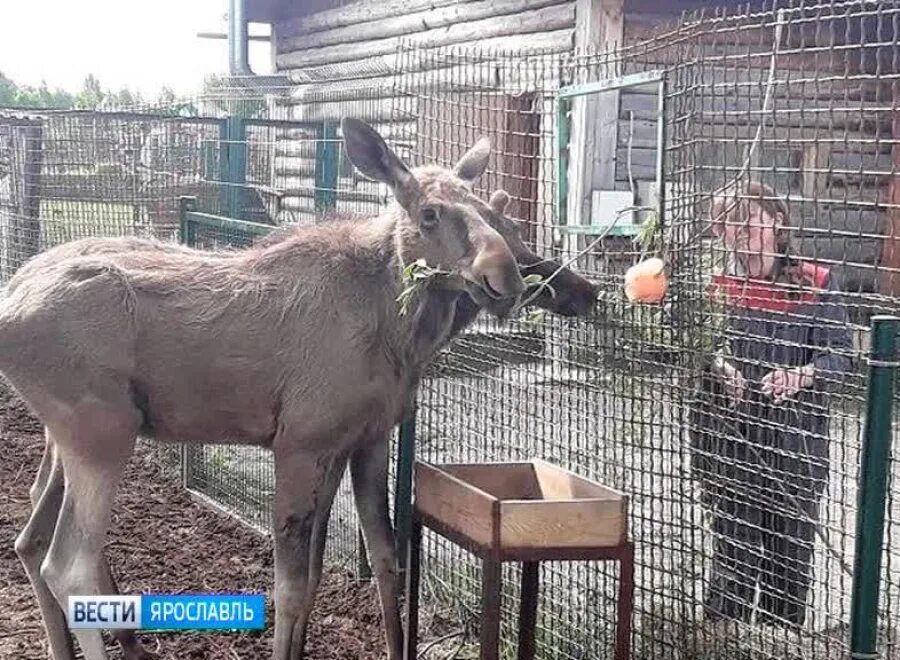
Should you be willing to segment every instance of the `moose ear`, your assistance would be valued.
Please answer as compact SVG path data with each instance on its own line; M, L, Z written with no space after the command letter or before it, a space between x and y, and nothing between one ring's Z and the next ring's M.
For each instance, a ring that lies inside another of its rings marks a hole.
M408 168L369 124L353 118L346 117L341 120L342 133L347 154L351 162L357 170L366 177L386 184L395 190L411 176Z
M476 181L483 173L486 168L490 154L491 148L490 140L486 137L482 137L477 141L475 145L468 150L456 164L454 171L461 179L470 183Z
M499 189L493 193L489 201L489 205L494 212L501 215L504 214L506 208L510 200L508 193L501 189Z

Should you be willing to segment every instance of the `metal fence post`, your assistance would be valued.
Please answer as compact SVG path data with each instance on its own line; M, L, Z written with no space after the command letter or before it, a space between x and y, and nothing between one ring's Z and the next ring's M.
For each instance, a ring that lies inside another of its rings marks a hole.
M185 245L190 246L194 246L195 240L194 228L188 216L189 213L196 210L197 197L189 196L181 196L178 198L179 218L180 242Z
M317 133L315 175L315 209L317 213L336 208L338 179L340 163L340 146L337 135L337 123L333 121L323 121L321 129Z
M197 198L192 196L180 196L178 199L180 239L180 243L190 246L195 246L195 235L194 226L189 217L189 213L196 210ZM180 446L179 461L180 478L183 488L188 489L192 488L191 477L191 468L193 453L193 447L183 442Z
M888 472L892 435L894 380L896 375L896 337L900 323L900 318L889 316L873 316L871 326L872 339L869 362L867 405L862 448L851 609L850 643L851 657L859 660L876 658L879 595L884 537L884 527Z
M416 429L416 419L414 411L400 426L399 433L396 486L395 487L394 515L399 563L401 570L406 569L407 547L409 541L412 521L412 493L413 467L415 459Z
M557 224L561 226L567 225L568 183L570 124L569 113L571 109L570 99L558 98L557 103L557 155L558 161L557 184Z
M228 116L220 126L220 143L219 174L221 193L221 199L223 207L222 214L232 218L241 218L242 205L241 200L246 180L246 166L247 156L246 127L244 119L240 117Z

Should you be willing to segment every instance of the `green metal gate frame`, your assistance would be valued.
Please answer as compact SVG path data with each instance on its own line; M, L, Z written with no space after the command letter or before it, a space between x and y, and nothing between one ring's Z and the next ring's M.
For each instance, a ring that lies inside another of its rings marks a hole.
M338 179L340 170L340 146L337 135L337 121L308 122L287 120L251 119L235 116L219 120L218 161L215 157L215 142L210 142L205 146L207 167L207 178L218 185L222 217L243 220L240 199L242 190L247 187L247 127L291 128L312 131L316 144L316 154L314 178L315 184L315 211L319 213L336 208Z

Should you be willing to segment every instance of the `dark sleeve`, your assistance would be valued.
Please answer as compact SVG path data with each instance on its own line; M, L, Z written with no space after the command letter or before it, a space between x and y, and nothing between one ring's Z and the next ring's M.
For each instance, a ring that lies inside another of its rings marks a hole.
M838 380L852 369L851 357L853 350L853 343L847 310L840 286L840 281L835 272L831 271L826 289L816 307L816 317L812 320L813 324L810 335L813 357L812 362L816 370L817 378L824 378L828 380Z

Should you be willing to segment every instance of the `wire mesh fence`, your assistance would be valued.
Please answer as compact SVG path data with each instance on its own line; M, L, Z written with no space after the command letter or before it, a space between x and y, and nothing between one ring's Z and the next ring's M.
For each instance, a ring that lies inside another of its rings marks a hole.
M197 213L230 215L267 225L314 223L330 213L376 214L388 199L387 189L359 177L343 154L337 120L348 114L370 122L409 162L451 164L482 135L490 136L494 155L475 192L486 199L500 187L511 195L507 214L522 220L522 236L538 255L566 262L598 284L601 296L589 319L529 314L504 323L480 319L439 356L422 383L417 423L419 459L437 462L544 458L630 494L630 530L637 546L634 658L846 658L863 409L862 359L869 315L896 311L898 187L898 4L857 1L773 5L690 16L649 40L601 53L528 53L400 47L391 76L320 81L294 74L294 84L265 92L232 80L204 97L168 107L120 113L0 113L0 274L5 281L29 256L62 241L90 235L153 235L208 249L239 248L255 240L248 232L195 219L189 241L178 221L178 197L195 196ZM606 658L613 646L617 574L605 564L549 563L542 567L538 651L543 658ZM270 455L255 449L206 446L180 457L188 485L258 527L267 527L273 481ZM466 553L427 533L424 550L425 586L432 601L449 605L468 631L478 626L479 566ZM900 657L894 627L900 602L900 502L890 489L880 616L883 658ZM623 294L624 271L647 256L662 257L670 286L663 305L636 305ZM358 560L356 517L346 479L337 495L328 548L331 561ZM515 641L512 585L505 601L504 644ZM506 567L505 584L518 585L516 567ZM561 89L578 94L560 105ZM891 461L892 486L900 469Z
M544 255L575 260L577 269L602 285L598 313L588 321L545 318L541 326L484 322L452 344L423 383L418 425L419 457L436 462L545 458L631 494L631 530L638 548L634 657L845 657L863 401L859 357L869 314L895 310L891 223L897 212L895 151L897 6L883 3L807 4L692 17L650 41L601 54L568 56L409 49L397 75L406 114L419 118L409 134L417 159L452 163L481 133L491 136L496 153L480 194L504 186L517 202L515 213L529 223L526 233ZM539 647L544 658L605 657L613 646L616 576L606 566L549 565L544 568ZM426 577L477 620L478 566L467 554L432 535L426 545ZM671 279L667 305L632 305L622 293L623 270L649 255L663 256ZM559 90L664 71L663 105L653 84L632 84L578 98L569 106L572 134L558 153ZM896 655L896 523L887 530L881 623L885 657ZM566 225L559 225L559 154L567 158ZM515 599L509 598L505 638L514 642ZM664 187L657 185L657 162L663 150ZM514 567L506 583L518 584Z

